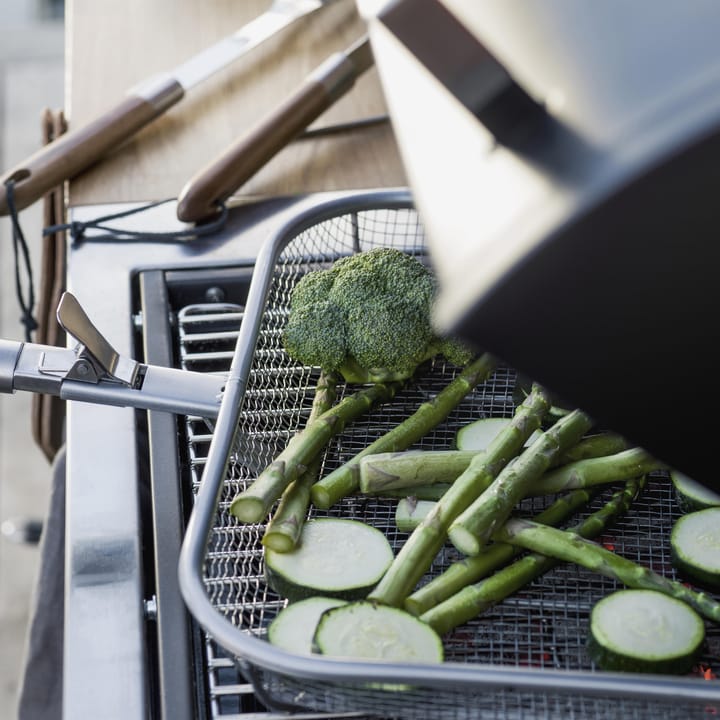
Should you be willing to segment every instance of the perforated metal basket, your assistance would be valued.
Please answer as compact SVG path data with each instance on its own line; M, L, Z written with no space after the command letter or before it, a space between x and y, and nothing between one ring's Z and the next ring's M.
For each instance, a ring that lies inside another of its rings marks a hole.
M720 684L695 675L675 677L600 672L593 665L585 650L589 612L596 601L619 587L615 582L575 566L561 565L485 613L445 636L446 662L439 665L409 665L290 654L267 643L266 628L286 602L265 585L261 539L265 525L243 525L228 513L230 500L262 470L304 424L310 409L317 370L293 363L280 346L291 290L304 273L327 266L339 257L380 246L392 246L421 256L425 251L423 227L405 192L370 193L314 204L270 238L257 261L217 424L212 432L196 419L188 418L188 442L194 475L195 503L183 547L180 565L181 588L189 609L214 642L233 657L265 703L276 708L331 713L355 712L387 718L691 718L720 712ZM601 541L620 554L673 578L667 537L679 510L666 475L656 474L632 509L609 529ZM410 383L393 401L348 426L330 445L323 458L322 474L329 472L406 417L450 380L458 368L436 361ZM482 416L512 416L515 371L501 366L486 382L478 386L443 423L415 446L422 448L449 448L458 427ZM363 520L383 530L397 552L406 538L394 525L395 500L354 495L323 514L311 508L311 516L330 515ZM716 627L708 627L705 667L710 671L718 666L720 635ZM458 556L448 543L437 558L427 578L439 572ZM550 501L546 497L526 501L519 511L535 514ZM606 502L611 489L595 498L587 514Z

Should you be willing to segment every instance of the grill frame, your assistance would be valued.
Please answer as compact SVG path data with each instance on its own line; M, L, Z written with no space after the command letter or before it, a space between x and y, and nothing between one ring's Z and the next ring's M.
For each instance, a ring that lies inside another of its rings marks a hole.
M609 718L621 708L626 717L645 717L650 711L663 717L688 717L690 711L700 713L707 702L720 703L720 691L715 683L704 683L689 678L643 677L609 673L498 666L480 662L471 666L454 662L432 667L295 656L279 650L228 620L208 598L203 568L215 516L222 499L228 462L235 449L235 431L254 356L258 334L277 259L291 240L308 228L336 216L378 209L407 209L413 206L405 193L371 193L319 203L288 222L263 246L257 259L224 398L181 551L179 574L182 594L193 616L219 645L236 657L239 665L264 697L284 708L295 703L300 711L312 696L311 708L335 712L364 712L386 716L390 699L397 698L397 692L381 688L377 684L405 684L415 687L411 698L417 703L403 709L403 717L427 717L427 707L419 703L421 697L443 702L446 711L437 717L485 717L529 717L528 708L535 708L538 717L566 717L573 698L580 697L592 715L576 709L575 717L602 717L602 697L615 699L605 709ZM368 691L368 683L375 683L377 687ZM672 715L678 706L681 714Z

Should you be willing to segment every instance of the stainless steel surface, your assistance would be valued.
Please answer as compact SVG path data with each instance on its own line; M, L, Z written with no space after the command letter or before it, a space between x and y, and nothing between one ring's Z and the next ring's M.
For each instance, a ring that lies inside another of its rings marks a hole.
M6 358L6 367L0 366L0 371L5 370L10 373L10 383L5 380L0 384L0 392L24 391L58 396L62 399L183 414L193 414L208 418L216 418L225 382L225 376L191 372L137 363L136 373L141 374L141 381L134 387L107 376L96 375L93 368L92 356L84 355L84 347L78 351L30 343L10 343L6 341L0 347L0 359ZM135 361L124 359L125 366Z
M349 78L345 67L348 62L352 65L355 78L371 67L374 62L368 37L363 37L345 52L336 53L319 66L308 76L307 81L311 82L316 81L324 85L332 97L339 97L351 87L354 82L354 78Z
M22 342L14 341L4 339L0 339L0 392L9 393L13 393L13 379L16 366L22 350Z
M102 717L107 720L147 717L146 682L148 671L143 642L144 626L140 544L137 430L135 410L69 401L67 417L67 506L65 627L64 718ZM85 308L91 309L93 319L119 353L133 356L132 279L140 269L223 268L254 264L264 239L291 218L315 208L318 198L296 197L258 203L231 211L226 227L218 235L193 242L153 244L121 243L94 243L91 237L69 253L68 288ZM130 227L161 231L176 227L175 207L170 204L127 220ZM70 219L86 220L116 212L125 206L73 207ZM116 548L103 563L96 553L94 565L87 556L93 548ZM346 193L331 193L321 197L340 202Z
M285 604L264 582L261 538L265 526L240 524L229 512L229 503L302 425L312 399L314 371L291 362L280 346L291 289L302 275L348 253L388 243L420 254L426 250L422 224L402 197L390 194L317 207L314 217L305 212L272 236L260 251L229 375L228 387L209 446L207 432L197 444L194 433L188 433L195 470L195 506L187 530L180 563L181 589L191 611L213 640L238 659L242 667L275 702L325 712L361 711L382 716L468 718L644 717L685 718L720 703L720 686L697 677L675 677L597 672L585 650L588 615L594 601L618 587L614 581L573 566L561 566L487 613L444 637L448 661L439 665L407 665L288 654L270 645L265 638L268 625ZM602 539L617 551L670 576L674 574L662 543L679 511L666 475L653 476L644 497ZM324 454L323 472L328 472L413 411L419 403L436 392L453 374L454 368L438 362L388 405L344 431ZM421 447L449 447L459 426L480 416L507 416L513 412L514 369L502 367L464 401L446 422L422 440ZM393 526L394 503L377 498L349 497L329 513L361 519L383 529L397 550L406 537ZM708 627L708 663L716 663L720 642L717 627ZM448 545L432 567L435 573L456 558ZM536 513L546 500L524 502L523 511Z
M137 380L139 364L130 358L126 358L118 353L95 326L77 300L71 293L66 292L61 296L57 311L57 318L59 323L67 333L81 343L84 347L81 352L87 352L91 362L98 365L101 371L111 379L116 380L126 385L134 387Z
M218 42L174 69L172 75L184 89L188 90L217 72L293 22L319 9L333 0L274 0L268 10L228 37Z
M69 380L62 383L60 395L63 399L168 412L178 414L191 414L211 419L217 416L225 382L224 376L217 376L188 373L170 368L162 368L151 366L143 366L145 372L141 388L130 388L120 384L108 382L96 384Z

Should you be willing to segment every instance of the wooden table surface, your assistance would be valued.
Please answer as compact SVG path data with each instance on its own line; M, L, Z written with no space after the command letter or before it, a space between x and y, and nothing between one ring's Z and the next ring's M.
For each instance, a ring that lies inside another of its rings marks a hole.
M298 21L187 93L185 98L131 139L69 184L69 206L175 198L187 181L297 88L306 76L333 53L347 48L366 31L353 0L339 0ZM71 0L67 10L67 88L65 109L71 129L83 125L118 102L128 89L154 74L169 71L214 42L231 33L269 7L271 0L125 0L120 3L109 0ZM235 193L241 199L320 191L404 186L407 182L391 126L387 123L318 139L293 141ZM387 113L376 69L372 68L359 79L353 89L320 117L314 127L354 120Z

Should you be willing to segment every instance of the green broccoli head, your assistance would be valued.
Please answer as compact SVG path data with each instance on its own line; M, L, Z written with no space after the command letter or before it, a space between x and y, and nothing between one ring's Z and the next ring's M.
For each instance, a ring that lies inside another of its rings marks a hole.
M348 382L379 382L410 377L420 363L432 356L441 353L454 363L465 364L472 354L459 342L436 337L430 321L436 290L435 278L431 271L413 256L393 248L378 248L338 260L331 268L308 273L296 285L290 303L290 314L283 338L285 348L289 355L303 364L319 366L326 371L340 372Z

